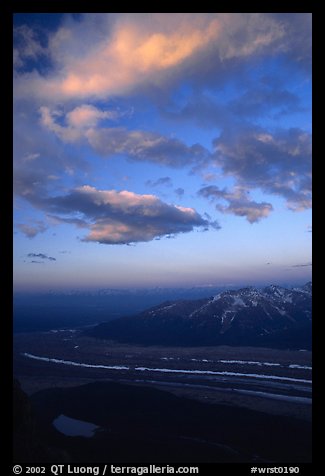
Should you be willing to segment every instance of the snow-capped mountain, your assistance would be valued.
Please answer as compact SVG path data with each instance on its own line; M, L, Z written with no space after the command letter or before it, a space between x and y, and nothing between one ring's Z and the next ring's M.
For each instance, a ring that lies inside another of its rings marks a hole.
M302 287L290 289L272 285L260 290L250 287L222 292L210 298L195 300L184 300L164 303L149 309L137 315L101 324L90 331L91 335L101 338L106 338L126 342L152 344L179 345L262 345L278 347L311 348L312 287L312 283L308 283Z

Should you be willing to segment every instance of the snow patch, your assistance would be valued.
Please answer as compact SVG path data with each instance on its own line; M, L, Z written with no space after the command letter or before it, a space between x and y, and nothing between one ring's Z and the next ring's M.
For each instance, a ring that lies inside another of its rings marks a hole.
M235 312L236 311L231 310L228 310L224 311L224 312L221 317L221 323L223 324L227 316L227 314L231 314ZM235 316L233 316L231 321L232 323L232 321Z
M308 366L305 366L296 364L292 364L288 366L290 367L288 368L299 369L312 370L312 367Z
M267 366L280 366L281 368L281 364L277 363L266 362L252 361L234 360L218 360L218 362L222 363L237 364L248 365Z
M242 298L241 298L237 296L233 296L233 305L237 306L246 307L247 307L245 303Z
M219 298L220 300L222 296L220 295L223 293L220 293L215 296L213 298L211 302L214 302L219 300Z
M167 310L172 308L176 306L176 303L173 303L173 304L165 306L165 307L159 309L159 312Z

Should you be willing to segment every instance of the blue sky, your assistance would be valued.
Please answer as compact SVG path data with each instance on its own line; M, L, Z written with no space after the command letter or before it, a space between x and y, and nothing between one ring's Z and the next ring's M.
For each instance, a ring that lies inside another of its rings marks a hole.
M304 283L311 278L311 13L178 14L125 14L15 14L14 22L14 288L18 291L38 291L116 287L173 287L215 285L256 285L270 283Z

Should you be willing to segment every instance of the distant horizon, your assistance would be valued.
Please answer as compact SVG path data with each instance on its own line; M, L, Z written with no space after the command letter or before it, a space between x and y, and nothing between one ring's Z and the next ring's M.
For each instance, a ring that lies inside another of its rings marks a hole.
M126 287L110 286L105 286L60 288L37 289L14 289L14 295L21 294L53 294L86 293L90 292L91 293L103 291L129 292L133 291L140 292L160 290L165 291L176 290L210 289L219 288L227 290L228 289L239 289L249 287L253 287L258 289L273 285L290 288L302 286L312 281L312 275L310 278L305 280L303 279L292 282L285 281L252 283L247 281L242 283L216 284L200 284L172 286L173 285L167 286L143 286L139 287L133 286Z

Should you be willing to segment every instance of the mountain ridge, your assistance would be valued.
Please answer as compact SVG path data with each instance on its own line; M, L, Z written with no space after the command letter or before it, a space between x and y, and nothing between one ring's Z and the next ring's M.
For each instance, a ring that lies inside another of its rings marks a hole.
M194 300L187 300L167 301L135 315L124 317L96 326L86 333L94 337L115 340L126 343L136 343L150 345L251 345L278 347L311 348L312 283L308 282L303 286L290 289L275 285L271 285L261 289L247 287L236 290L223 291L211 297Z

